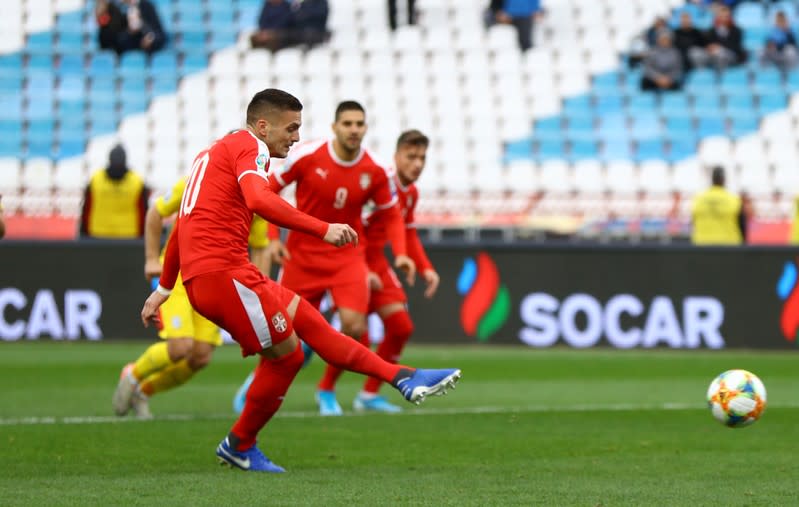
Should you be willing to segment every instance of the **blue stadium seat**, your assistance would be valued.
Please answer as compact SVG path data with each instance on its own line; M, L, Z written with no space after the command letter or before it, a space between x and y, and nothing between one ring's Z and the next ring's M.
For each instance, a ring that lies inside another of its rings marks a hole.
M672 163L675 163L695 155L697 150L697 145L695 140L691 139L676 139L668 143L669 145L667 160Z
M243 5L240 1L239 8L239 22L238 26L239 30L250 30L258 26L258 19L260 12L260 5Z
M88 68L88 74L91 77L106 76L114 76L116 69L116 57L114 53L110 51L102 51L92 54L91 61Z
M759 128L759 118L753 114L749 116L739 116L731 118L730 132L728 133L733 137L739 137L756 132Z
M655 115L657 110L657 105L656 94L652 93L639 93L629 97L626 109L630 116L649 115Z
M4 97L7 96L13 97L19 95L21 95L23 87L23 77L21 71L11 71L9 72L0 72L0 96Z
M563 105L563 113L565 116L576 115L582 115L591 114L592 108L591 97L587 95L582 95L575 97L571 97L564 100Z
M185 52L194 51L205 48L207 37L207 33L205 29L188 29L178 33L175 39L175 46L180 50Z
M57 99L64 100L81 99L85 97L85 84L84 79L80 76L72 75L63 77L59 80L59 84L55 95Z
M62 103L57 108L57 114L59 130L60 132L75 131L79 131L83 133L85 131L86 117L84 110L85 104L80 104L80 110L75 103L70 103L72 108L62 109Z
M0 157L18 157L22 151L22 122L17 116L17 119L4 119L0 118Z
M633 122L631 128L631 135L634 140L642 140L658 138L662 135L662 127L658 117L656 116L645 115L643 116L638 116L633 118Z
M177 53L173 50L167 48L154 54L151 58L149 69L151 77L156 77L165 72L177 73L178 63Z
M234 27L224 27L215 27L211 33L206 46L209 50L214 51L230 46L235 45L238 35L238 30Z
M707 137L725 135L726 131L726 122L724 117L720 114L716 116L706 115L697 119L697 131L699 136L703 138Z
M709 111L711 112L719 110L721 107L721 97L717 92L712 94L693 95L693 96L691 109L696 116L700 116Z
M197 52L187 52L183 57L180 67L181 75L186 76L185 75L204 70L208 64L208 55L203 51L199 51Z
M538 143L536 153L536 159L540 161L558 159L566 159L566 144L562 141L542 141Z
M149 103L149 98L147 94L140 93L138 94L122 94L120 102L121 109L120 114L124 116L141 113L146 111Z
M661 114L663 111L676 110L689 110L689 103L687 95L681 92L666 92L661 94L659 103Z
M763 47L768 36L770 29L766 27L752 27L745 30L743 34L743 43L744 49L750 52L755 53L759 52Z
M87 139L84 129L71 130L61 130L57 138L55 156L59 158L66 158L81 155L85 151Z
M55 49L58 53L79 51L83 50L84 40L84 33L81 31L66 30L58 33Z
M533 142L532 138L526 138L524 139L518 140L506 143L504 153L504 161L507 163L518 160L531 160L533 157Z
M23 102L23 98L21 94L20 95L0 98L0 120L18 120L22 118L23 110L22 104Z
M765 10L761 3L753 2L742 2L734 9L733 16L734 20L744 32L748 29L768 26L769 21L767 20Z
M537 136L544 134L554 133L561 136L564 124L564 119L560 116L555 116L553 117L546 118L536 121L534 124L534 135Z
M151 92L152 96L164 95L165 94L174 93L177 88L177 76L176 71L174 68L172 73L166 73L162 75L154 76L151 83Z
M25 69L28 74L45 72L48 73L53 73L54 65L54 59L52 53L28 53L28 60Z
M43 119L31 120L29 124L25 137L27 144L27 157L50 157L53 153L53 143L55 127L55 122L50 118Z
M145 76L141 75L139 76L129 76L121 79L119 94L123 96L139 95L148 96Z
M649 140L644 140L636 142L634 158L638 163L645 160L662 160L666 158L666 154L664 149L663 142L659 139L651 139Z
M690 133L692 136L695 132L695 127L693 117L690 112L683 110L666 111L663 117L666 125L666 130L667 134L673 132L683 132Z
M787 75L786 84L786 88L789 93L793 93L794 92L799 91L799 69L792 69Z
M26 51L41 53L47 52L52 53L54 46L54 37L52 31L45 31L41 32L29 33L25 46Z
M569 160L573 162L580 160L592 159L596 159L598 155L598 150L597 145L595 142L588 140L580 140L570 142Z
M214 29L217 27L229 27L238 31L238 28L235 24L235 11L229 7L226 3L213 3L213 1L207 9L207 13L208 25Z
M696 69L688 74L685 81L684 90L690 93L694 93L709 90L714 90L717 84L714 72L708 69Z
M594 129L594 117L590 110L587 114L583 114L574 112L566 117L567 128L566 128L568 135L593 135Z
M117 73L121 77L125 78L126 77L143 78L146 74L146 58L144 53L140 52L127 52L122 55Z
M602 116L613 113L621 113L624 105L623 96L619 93L618 88L614 91L602 92L595 90L594 109L595 115Z
M82 52L70 52L61 54L58 59L57 71L58 75L80 75L82 78L84 71L84 58Z
M770 67L768 68L760 68L755 74L753 86L756 93L767 93L784 92L784 81L780 72L776 68Z
M764 93L758 94L758 110L762 116L782 109L787 108L787 98L785 94L786 93L779 92L775 93Z
M107 114L96 114L91 116L90 123L89 135L94 136L106 134L114 132L117 128L118 122L118 117L116 113L105 112Z
M87 113L87 117L91 123L102 122L104 118L112 118L114 123L116 123L117 115L116 111L117 105L116 97L90 95L90 101L88 104Z
M630 143L625 141L616 141L614 142L604 142L601 151L600 158L603 162L620 161L624 161L632 159L632 152Z

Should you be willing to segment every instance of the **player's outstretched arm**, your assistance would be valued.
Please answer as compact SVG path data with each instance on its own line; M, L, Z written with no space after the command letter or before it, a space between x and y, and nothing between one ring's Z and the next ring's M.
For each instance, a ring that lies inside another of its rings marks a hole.
M160 241L163 228L163 220L154 204L148 209L145 217L144 238L145 260L144 271L145 277L149 282L152 278L161 276L162 267L159 259L160 253Z
M256 173L242 174L239 183L247 208L273 224L306 233L319 238L325 238L329 224L298 210L284 200L277 194L272 191L266 179Z

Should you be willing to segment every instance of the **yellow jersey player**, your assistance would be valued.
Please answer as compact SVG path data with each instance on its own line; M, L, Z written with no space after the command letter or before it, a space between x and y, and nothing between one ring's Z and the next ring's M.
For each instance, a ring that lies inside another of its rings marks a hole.
M193 309L179 277L171 296L160 308L160 322L159 337L163 340L152 345L136 360L123 368L112 402L114 411L119 416L125 415L132 409L138 418L151 418L148 400L150 396L181 385L210 362L214 349L223 343L219 328ZM160 240L165 220L178 212L187 180L183 178L177 182L169 193L156 199L155 203L147 211L145 222L145 277L152 283L156 283L162 268L164 250L160 250ZM259 217L254 215L251 227L249 241L252 262L267 276L271 267L271 258L266 248L269 242L267 235L268 223Z

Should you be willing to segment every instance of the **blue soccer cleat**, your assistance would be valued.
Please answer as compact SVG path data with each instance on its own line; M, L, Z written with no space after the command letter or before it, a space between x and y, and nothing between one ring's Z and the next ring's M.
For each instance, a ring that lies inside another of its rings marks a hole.
M233 402L233 409L235 413L240 414L243 410L245 405L247 392L252 382L255 374L251 372L237 391L234 397Z
M353 400L353 407L356 412L371 412L396 413L403 411L400 407L389 402L382 396L364 397L361 393Z
M235 451L229 444L227 436L219 445L216 450L216 454L219 460L220 464L241 469L247 471L256 471L274 473L284 473L285 469L274 463L261 452L255 445L244 451Z
M315 396L320 411L320 415L325 416L339 416L343 414L342 408L338 402L335 395L335 391L318 390Z
M411 376L400 379L395 386L403 395L407 400L418 405L424 401L426 397L430 396L446 394L448 389L454 389L457 382L461 377L461 370L457 369L417 369Z

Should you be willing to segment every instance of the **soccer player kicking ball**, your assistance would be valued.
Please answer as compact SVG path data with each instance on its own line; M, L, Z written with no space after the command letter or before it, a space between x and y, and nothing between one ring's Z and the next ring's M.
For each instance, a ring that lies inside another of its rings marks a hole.
M364 205L372 201L376 215L380 215L395 257L395 266L406 273L410 284L415 278L415 265L407 254L404 223L397 203L396 190L386 171L361 144L367 129L364 107L353 101L344 101L337 106L332 127L333 139L310 142L294 150L281 168L270 173L270 182L276 191L296 182L296 197L298 209L320 220L347 224L358 232L362 231L361 215ZM297 293L318 309L324 295L329 292L340 318L342 332L358 340L365 338L369 302L368 271L363 247L352 245L336 248L303 231L294 231L289 234L285 248L277 241L271 251L279 255L274 261L284 264L279 279L280 284ZM328 365L318 385L316 396L321 415L342 415L342 409L335 396L335 387L342 370L335 365Z
M247 109L247 130L226 135L197 156L182 198L179 215L166 251L160 284L145 302L141 313L142 323L158 322L158 309L168 298L180 270L191 305L201 314L230 333L241 347L243 356L259 354L260 358L244 409L228 434L217 447L216 453L221 463L251 471L284 472L283 468L271 462L255 445L258 433L277 411L303 360L303 353L299 343L300 336L326 361L341 368L377 377L398 389L409 402L419 403L429 396L442 394L455 385L462 373L457 369L424 370L388 363L359 343L334 330L307 301L266 277L247 259L247 238L253 212L274 224L304 233L339 247L358 243L358 234L347 224L327 223L298 211L272 191L266 176L271 156L285 158L292 144L299 140L302 104L292 95L276 89L268 89L255 94Z
M192 308L179 275L170 298L160 309L160 322L159 337L163 340L150 346L135 362L129 363L124 367L112 399L113 411L122 417L132 409L137 417L147 419L152 417L149 407L149 397L183 384L209 363L216 347L222 344L220 329ZM145 278L155 281L161 274L163 257L159 250L164 219L178 213L182 195L186 185L186 179L181 177L168 194L159 197L147 212L145 222ZM250 230L249 241L252 261L268 276L270 261L266 251L267 240L267 224L262 218L254 216Z
M384 323L385 335L377 350L378 355L389 362L396 363L413 331L413 324L407 309L407 295L385 256L386 230L380 214L374 214L365 220L366 255L371 277L374 281L369 304L369 313L376 312ZM399 204L406 228L406 243L409 254L426 284L425 297L433 298L439 284L439 277L427 256L416 231L414 220L414 211L418 201L419 193L415 185L424 168L429 139L419 130L407 130L399 136L394 156L395 170L391 176L398 189ZM355 411L400 412L402 408L389 402L378 393L383 382L379 378L369 377L365 382L362 390L353 401Z

